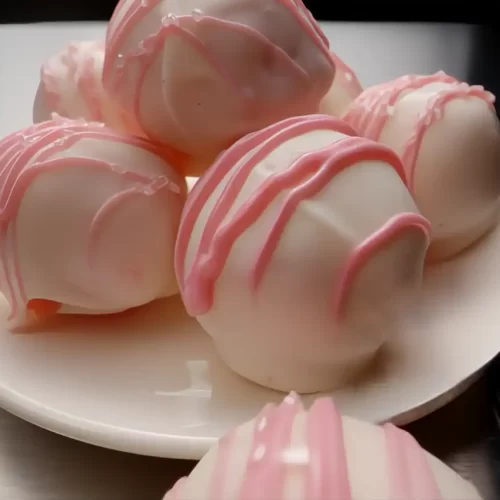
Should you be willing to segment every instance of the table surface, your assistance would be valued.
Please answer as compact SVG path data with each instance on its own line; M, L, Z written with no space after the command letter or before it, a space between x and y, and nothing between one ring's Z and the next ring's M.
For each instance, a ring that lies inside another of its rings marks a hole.
M0 410L0 500L158 500L178 477L189 472L194 463L137 456L105 450L57 436L22 421ZM358 74L362 83L367 86L408 73L430 73L441 69L471 83L481 83L494 92L500 91L500 71L494 54L499 38L493 30L471 26L427 24L356 24L324 23L325 31L332 43L332 47ZM486 382L485 377L462 396L441 410L407 427L424 446L474 482L487 500L500 499L500 489L496 483L497 455L500 445ZM0 45L2 49L0 70L0 137L31 122L32 101L37 87L40 63L69 41L102 38L105 26L100 23L62 23L54 24L0 26Z

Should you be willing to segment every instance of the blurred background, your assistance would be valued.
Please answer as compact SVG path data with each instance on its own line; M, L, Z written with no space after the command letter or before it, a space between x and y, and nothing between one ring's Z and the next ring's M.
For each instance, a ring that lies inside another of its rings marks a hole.
M485 4L481 4L474 10L469 3L466 8L458 8L458 4L443 5L438 8L435 3L429 4L421 3L417 6L403 2L389 4L389 2L377 2L360 8L360 3L347 1L342 5L331 0L304 0L304 2L313 13L317 19L341 21L387 21L391 20L406 21L456 22L471 23L491 22L498 15L486 8ZM17 23L51 21L57 21L108 20L118 0L3 0L0 12L0 23Z

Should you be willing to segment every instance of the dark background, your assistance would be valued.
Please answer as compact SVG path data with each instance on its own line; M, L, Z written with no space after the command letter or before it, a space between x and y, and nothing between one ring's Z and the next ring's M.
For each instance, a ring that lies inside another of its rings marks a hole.
M349 1L339 2L332 0L305 0L304 2L313 13L317 19L343 21L423 21L446 22L481 23L493 22L498 16L495 11L497 7L494 2L491 6L483 3L474 4L468 1L464 6L451 2L439 4L432 2L415 4L403 2L387 2L385 6L380 2L368 2L364 7L362 3ZM118 0L1 0L0 13L0 23L18 23L48 21L93 20L108 20Z

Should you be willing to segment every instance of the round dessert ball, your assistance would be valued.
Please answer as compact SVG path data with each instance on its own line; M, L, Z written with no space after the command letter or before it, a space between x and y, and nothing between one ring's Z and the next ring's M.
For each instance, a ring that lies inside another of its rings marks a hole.
M53 112L64 117L76 119L82 118L91 121L101 122L118 131L141 134L134 121L108 99L101 82L104 62L104 43L96 41L71 42L59 52L47 60L42 66L40 74L40 82L34 103L33 112L33 122L37 123L52 119Z
M327 94L320 103L319 113L340 117L344 114L349 105L363 92L363 88L355 73L339 56L332 52L332 56L335 62L336 70L333 83Z
M10 304L12 325L21 326L33 319L40 320L57 313L107 314L126 310L178 292L173 263L175 238L186 194L185 181L158 155L155 147L145 140L118 134L100 124L59 118L38 124L7 136L0 143L1 224L0 253L0 290Z
M436 260L449 258L468 247L486 233L497 222L500 196L500 129L493 105L495 97L480 86L470 86L440 72L432 75L410 75L367 89L349 107L344 118L359 134L391 147L400 155L409 180L409 187L421 212L432 224L432 239L429 257Z
M256 500L318 500L322 499L355 500L391 499L404 500L482 500L475 488L438 459L426 452L410 434L390 424L379 426L341 416L330 398L317 399L307 412L295 394L290 394L280 406L267 405L256 418L230 431L207 453L187 478L181 478L163 500L247 499Z
M370 362L380 348L398 327L398 321L421 282L425 255L428 245L428 222L419 213L405 185L405 177L399 157L390 149L358 136L343 122L328 116L312 115L288 119L244 138L227 150L194 186L184 210L176 246L176 272L187 312L196 318L212 337L223 360L237 373L264 386L284 391L295 390L305 393L331 389L342 384Z
M124 109L133 115L149 137L202 160L204 166L219 153L245 134L290 116L317 112L321 100L331 86L335 72L335 64L328 48L328 41L317 23L301 1L261 0L182 0L139 1L121 0L116 8L107 30L106 53L103 82L106 89Z

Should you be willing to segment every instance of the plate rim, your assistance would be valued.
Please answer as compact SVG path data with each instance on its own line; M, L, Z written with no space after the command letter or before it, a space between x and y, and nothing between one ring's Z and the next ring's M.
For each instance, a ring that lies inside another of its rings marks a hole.
M219 439L214 436L204 436L190 437L151 432L116 426L76 416L53 408L24 395L0 381L0 408L21 419L45 430L81 442L116 451L151 457L190 460L200 460ZM485 364L449 389L403 413L382 422L389 421L398 426L403 426L422 418L445 406L463 393L481 378L483 373L497 355L496 352ZM330 393L325 395L333 397Z

